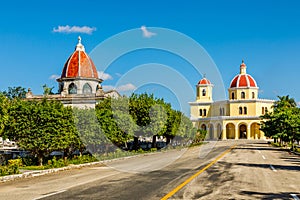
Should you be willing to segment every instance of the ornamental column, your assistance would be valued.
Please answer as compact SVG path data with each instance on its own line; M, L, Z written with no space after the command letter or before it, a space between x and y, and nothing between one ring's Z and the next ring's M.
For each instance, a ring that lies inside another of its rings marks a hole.
M239 138L239 126L237 125L235 125L235 140L238 140Z
M223 126L222 135L222 140L227 140L226 133L227 135L226 130L226 126Z
M250 136L251 132L251 128L250 123L247 127L247 139L251 139L251 134Z

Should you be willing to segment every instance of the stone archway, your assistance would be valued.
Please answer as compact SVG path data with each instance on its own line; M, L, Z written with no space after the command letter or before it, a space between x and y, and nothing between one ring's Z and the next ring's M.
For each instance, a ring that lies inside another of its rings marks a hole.
M247 139L247 126L245 124L241 124L239 127L239 139Z
M258 123L255 122L251 124L251 131L250 138L253 139L261 139L262 135L261 137L261 131L259 130L260 126Z
M235 125L232 123L228 123L226 126L226 138L229 139L235 139Z
M207 128L205 124L202 124L200 128L202 130L207 130Z

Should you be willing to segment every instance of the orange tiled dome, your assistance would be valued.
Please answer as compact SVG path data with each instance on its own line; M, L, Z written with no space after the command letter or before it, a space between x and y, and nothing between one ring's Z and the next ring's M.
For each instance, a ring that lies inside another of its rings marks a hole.
M198 83L198 85L207 85L212 83L207 79L205 77L201 79Z
M86 52L84 47L81 43L81 39L82 38L78 37L78 43L75 50L65 63L61 76L61 78L74 78L78 77L87 78L94 78L98 79L98 74L95 66L93 62Z

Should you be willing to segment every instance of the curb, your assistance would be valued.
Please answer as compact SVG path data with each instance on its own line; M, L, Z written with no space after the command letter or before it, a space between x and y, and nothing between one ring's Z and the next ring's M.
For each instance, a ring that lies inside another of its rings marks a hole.
M158 152L153 152L140 154L124 157L111 159L107 160L100 161L88 163L80 164L77 165L71 164L68 166L60 168L56 168L41 170L34 170L26 172L19 174L9 175L0 177L0 184L6 182L25 178L36 177L57 172L62 171L73 169L78 169L84 167L92 166L102 164L108 163L120 160L125 160L133 158L142 156L146 156L159 153L164 153L164 151L156 151ZM171 149L174 150L179 150L177 149Z
M71 164L68 166L60 168L56 168L41 170L34 170L26 172L19 174L9 175L0 177L0 183L2 183L19 179L34 177L42 176L48 174L54 173L56 172L68 170L73 169L78 169L84 167L92 166L102 164L109 163L114 161L131 159L132 158L143 156L146 156L147 154L139 154L137 155L129 156L125 157L117 158L106 160L88 163L80 164L77 165ZM150 154L154 154L152 153L148 153L148 156ZM155 152L153 153L157 153L159 152Z

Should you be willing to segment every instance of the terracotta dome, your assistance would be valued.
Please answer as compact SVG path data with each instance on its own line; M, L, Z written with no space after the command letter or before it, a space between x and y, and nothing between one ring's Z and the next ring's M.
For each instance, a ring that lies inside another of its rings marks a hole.
M212 83L207 79L205 77L201 79L198 83L198 85L207 85Z
M230 86L230 88L249 87L255 87L256 89L257 85L256 82L252 76L246 73L246 66L244 62L242 60L242 64L240 66L240 74L236 75L232 80Z
M61 76L61 78L79 78L77 77L85 78L89 78L98 79L98 74L95 66L92 60L85 51L84 47L81 43L81 39L82 38L78 37L78 43L76 46L75 50L65 63Z

